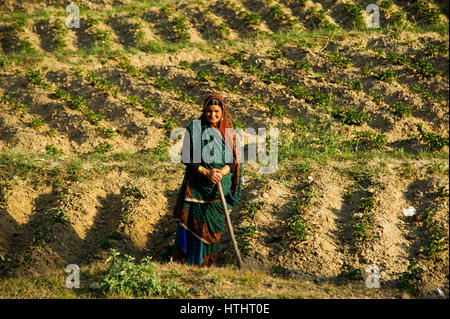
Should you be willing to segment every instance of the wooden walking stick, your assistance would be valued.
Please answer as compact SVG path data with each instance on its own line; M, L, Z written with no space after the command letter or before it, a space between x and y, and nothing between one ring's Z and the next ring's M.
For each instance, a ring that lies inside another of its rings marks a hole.
M240 254L234 234L230 218L228 212L226 203L221 184L221 182L218 182L217 185L221 198L225 216L229 232L230 232L230 236L232 240L234 250L239 270L240 269L242 268L242 262Z

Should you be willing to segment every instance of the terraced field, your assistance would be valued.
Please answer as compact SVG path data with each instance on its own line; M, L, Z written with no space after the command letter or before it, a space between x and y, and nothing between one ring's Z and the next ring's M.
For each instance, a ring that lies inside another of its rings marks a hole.
M449 57L448 4L444 1L378 1L381 28L366 28L365 1L257 0L197 1L79 1L79 28L66 28L66 2L46 1L0 2L0 283L1 297L28 297L26 293L15 295L7 285L16 278L61 274L66 264L79 264L87 274L109 257L111 248L139 259L150 255L164 271L166 267L177 224L171 214L182 180L184 165L171 162L169 152L181 142L170 138L173 128L183 128L200 115L202 102L207 95L215 92L227 102L236 128L279 128L278 169L274 174L260 174L263 163L244 163L245 181L242 199L233 210L232 219L246 269L291 283L353 283L364 288L365 267L376 264L380 272L381 290L363 288L339 294L306 293L306 297L395 297L405 294L426 298L439 298L438 287L448 297L449 125ZM230 240L225 233L218 267L229 268L234 262ZM405 217L403 210L413 205L418 214ZM223 290L221 297L250 295ZM298 297L297 292L287 289L281 297ZM189 296L197 296L194 288L184 281ZM226 273L221 280L227 282L233 275ZM251 140L243 138L242 142L248 149ZM249 274L249 283L261 277ZM254 293L264 297L258 285Z

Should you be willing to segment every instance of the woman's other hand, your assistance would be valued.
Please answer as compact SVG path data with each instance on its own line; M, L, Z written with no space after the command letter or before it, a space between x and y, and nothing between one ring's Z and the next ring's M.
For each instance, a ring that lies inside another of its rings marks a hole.
M221 180L223 176L220 170L216 169L217 168L213 168L209 170L205 169L203 170L204 174L203 175L209 180L213 183L216 184L221 181Z

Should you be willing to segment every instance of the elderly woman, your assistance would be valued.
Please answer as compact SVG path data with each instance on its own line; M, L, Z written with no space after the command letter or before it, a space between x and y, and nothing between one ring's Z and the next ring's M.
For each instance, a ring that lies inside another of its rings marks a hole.
M216 95L209 95L204 101L202 114L199 119L191 122L186 129L182 151L182 161L186 166L185 174L176 204L174 208L174 215L178 221L178 225L172 257L175 261L185 262L190 265L200 265L211 266L217 258L219 247L219 241L224 228L225 217L221 200L216 184L221 183L228 210L232 208L239 200L241 195L242 175L241 159L231 120L223 99ZM211 149L215 154L211 155Z

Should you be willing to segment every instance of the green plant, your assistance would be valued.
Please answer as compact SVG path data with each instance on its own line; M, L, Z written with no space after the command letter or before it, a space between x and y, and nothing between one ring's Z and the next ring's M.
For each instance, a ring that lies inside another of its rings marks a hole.
M376 202L375 198L371 196L366 196L368 197L362 197L360 201L361 201L361 203L358 209L359 211L366 212L370 212L373 208L375 206L375 202Z
M152 154L155 158L156 159L160 161L164 161L169 159L169 151L168 147L171 145L165 140L159 140L157 146L152 150Z
M405 12L401 11L397 11L395 12L391 12L389 21L396 27L401 27L405 25L406 20L406 16Z
M58 149L58 148L51 144L47 145L46 145L45 149L47 154L51 156L56 157L60 156L62 153L62 151Z
M137 199L142 199L146 197L144 195L138 186L129 186L131 187L127 187L124 192L125 196L129 196L134 198Z
M237 241L240 252L244 255L248 255L248 254L251 250L251 240L255 235L257 231L257 229L255 225L250 225L246 226L242 226L237 229L236 234L236 241Z
M51 218L53 222L64 224L68 224L69 222L65 213L62 209L58 207L54 207L47 210L46 212L51 214Z
M364 87L364 85L361 80L360 82L359 80L357 81L349 81L347 82L348 86L357 91L362 91Z
M167 117L163 122L163 127L166 132L170 134L171 131L180 126L178 122L175 118L171 117Z
M99 76L94 72L90 72L88 76L88 81L93 84L97 87L107 92L111 92L113 96L116 97L118 96L119 90L114 83L102 78Z
M374 75L377 79L390 83L397 81L398 76L396 72L395 74L395 71L389 70L377 70L379 71L375 71Z
M227 57L229 58L224 58L220 60L220 63L223 65L225 65L231 68L234 68L240 65L239 61L232 57Z
M249 25L257 25L261 24L261 17L259 14L255 13L246 10L242 10L240 14L245 20Z
M207 70L202 70L204 69L196 71L196 78L194 78L198 81L204 82L208 80L211 76L210 72Z
M432 209L428 208L426 211L425 227L426 227L430 234L430 238L428 242L427 246L424 251L425 255L430 259L434 261L438 261L442 260L441 253L445 250L447 235L445 227L441 225L436 221L435 216L436 208ZM448 191L447 194L448 197Z
M353 281L363 280L363 277L362 272L360 268L355 268L351 266L351 265L344 262L342 266L341 267L341 271L338 277L341 278Z
M381 105L384 101L384 96L382 94L375 92L373 92L371 93L372 101L379 105Z
M439 12L432 4L430 0L419 0L415 1L414 9L416 10L416 13L420 20L423 24L434 24L438 23L440 19L439 16Z
M280 20L286 17L284 16L286 15L279 4L277 4L271 7L270 8L270 12L273 17L277 20Z
M350 58L346 58L340 57L340 55L338 51L337 50L335 51L329 51L328 54L328 59L332 62L343 68L348 68L349 65L351 65L352 61Z
M424 76L439 77L442 73L442 71L435 69L434 65L432 63L425 61L418 61L414 63L411 66L415 72L420 74Z
M280 105L272 104L274 103L270 103L268 104L269 112L270 114L280 118L285 114L285 110L284 106Z
M135 258L128 255L121 256L117 250L111 248L110 252L111 256L105 262L110 265L103 276L99 289L105 294L124 295L139 297L148 296L156 296L170 298L177 297L182 291L175 280L164 283L161 278L156 272L158 265L151 261L151 257L146 257L141 259L140 263L134 263Z
M270 272L275 275L281 277L288 277L290 273L289 269L279 264L275 264L277 265L273 265L270 269Z
M53 241L54 236L50 229L45 226L40 226L34 231L32 241L36 243L40 246L42 247L46 247L49 242Z
M309 233L308 230L309 228L307 224L307 220L302 216L298 214L295 214L290 218L288 222L288 226L290 227L290 233L289 235L292 240L299 242L305 241Z
M417 262L409 261L409 264L405 272L399 273L399 277L398 286L401 290L408 292L415 296L418 296L420 292L419 290L419 286L422 281L423 277L424 270L417 266Z
M67 100L69 108L76 110L80 110L81 111L85 108L86 104L86 100L83 98L79 96L70 96L70 94Z
M302 60L304 61L294 61L295 67L301 70L304 70L310 73L314 72L313 71L311 63L307 62L309 61Z
M361 143L369 147L372 147L377 149L381 149L386 145L387 141L387 136L383 134L377 134L373 132L367 130L365 131L358 131L353 133L356 137L352 140L357 143Z
M435 97L428 88L422 87L418 85L415 84L411 86L411 91L420 95L423 99L427 101L431 100L442 101L446 99L442 96L437 96Z
M107 128L102 126L98 126L97 129L99 132L99 133L103 135L104 137L109 138L113 137L115 134L115 130L110 128Z
M436 196L439 197L449 197L449 192L448 187L447 187L444 185L440 186L437 182L436 187L437 187Z
M238 120L232 120L232 124L234 129L240 129L245 130L246 126L245 123L242 122Z
M28 113L28 107L9 95L10 94L5 94L1 99L0 101L4 103L8 104L13 107L14 110L19 110L23 113L25 114Z
M269 50L265 53L269 55L269 57L271 60L284 59L286 58L284 53L280 50L276 48L274 48Z
M443 46L439 46L434 44L428 43L424 49L424 53L426 56L443 55L443 56L448 54L449 51L447 47Z
M363 242L367 240L372 236L371 232L373 228L373 223L371 218L370 215L365 212L362 216L358 218L354 215L351 217L355 220L355 224L353 226L353 233L352 233L356 240Z
M245 210L244 215L249 218L252 219L254 219L255 213L262 209L265 203L264 201L257 201L259 202L255 202L247 203L245 206Z
M122 61L117 64L117 67L124 70L129 74L138 78L146 82L150 81L150 80L146 74L145 74L129 63L124 61Z
M47 82L46 81L44 77L40 72L39 70L35 71L28 71L25 75L26 80L30 83L41 86L42 87L47 89L51 87L51 85Z
M424 131L421 123L417 123L416 125L419 131L421 140L428 144L428 150L433 151L440 151L444 146L448 146L449 144L449 139L448 137L444 137L438 134L431 132Z
M190 34L187 32L189 28L187 23L187 19L183 16L177 16L179 17L174 17L172 21L172 25L173 31L175 34L174 40L180 42L185 43L189 42L190 38Z
M331 115L335 118L341 119L344 124L353 125L362 125L366 123L367 122L371 121L371 116L365 112L353 109L354 110L343 110L341 106L338 105L334 105L331 110Z
M226 23L222 23L218 26L217 31L218 35L223 38L227 38L230 34L231 33L230 29L227 25Z
M219 76L221 77L217 77L212 79L215 83L218 88L221 89L223 88L227 81L227 78L225 77Z
M347 2L343 4L343 10L352 20L353 27L358 28L356 29L362 30L366 29L366 24L364 20L364 18L362 14L363 8L361 4L357 3L355 3Z
M191 68L191 63L187 61L184 60L180 61L179 66L179 67L185 70L187 70Z
M67 168L66 168L69 179L73 181L82 181L84 180L86 175L84 171L83 166L81 161L77 159L71 159L67 164Z
M390 9L394 4L393 0L383 0L379 3L379 7L386 10Z
M395 103L390 106L390 108L393 114L399 117L401 117L410 116L412 111L411 110L411 106L401 101L396 101Z
M113 150L113 145L112 145L105 141L106 142L101 142L100 144L96 145L94 149L94 153L101 154L105 154Z
M150 98L145 98L145 100L141 101L141 104L143 108L143 113L148 116L157 116L158 114L154 109L154 108L156 105L156 103Z

